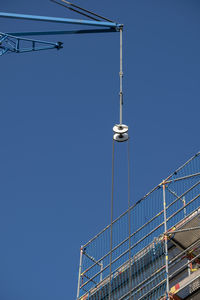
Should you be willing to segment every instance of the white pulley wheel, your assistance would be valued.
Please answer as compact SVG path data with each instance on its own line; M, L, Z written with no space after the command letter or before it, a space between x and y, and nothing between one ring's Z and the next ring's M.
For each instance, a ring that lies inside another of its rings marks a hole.
M129 138L127 133L121 134L115 133L113 137L114 140L118 142L123 142L128 140L128 138Z
M128 132L128 126L123 124L118 124L113 127L113 131L116 133L121 134Z

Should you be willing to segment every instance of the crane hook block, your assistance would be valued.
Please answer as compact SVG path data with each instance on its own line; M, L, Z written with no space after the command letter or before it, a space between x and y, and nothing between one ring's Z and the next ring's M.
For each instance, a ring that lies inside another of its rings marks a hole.
M113 134L113 139L118 142L123 142L127 141L129 137L128 134L128 126L123 124L118 124L113 127L114 136Z

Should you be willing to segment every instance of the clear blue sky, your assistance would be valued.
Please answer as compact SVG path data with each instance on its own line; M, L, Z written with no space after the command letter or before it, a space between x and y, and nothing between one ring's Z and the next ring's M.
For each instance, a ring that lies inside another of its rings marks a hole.
M64 49L59 51L40 52L20 55L12 54L0 57L0 74L1 90L0 113L0 237L1 241L0 254L0 299L5 300L62 300L75 299L77 283L80 245L86 242L110 222L112 126L118 122L119 84L119 34L112 33L96 35L52 37L48 40L64 42ZM200 2L196 0L133 0L125 1L113 0L109 1L77 0L76 4L92 10L124 24L124 122L129 125L131 156L131 203L136 201L192 155L199 151L200 71L200 17ZM46 0L24 1L1 0L0 11L76 18L76 15ZM126 145L117 145L117 159L115 187L115 216L127 208ZM56 25L44 23L0 19L1 32L55 29L66 29L67 25Z

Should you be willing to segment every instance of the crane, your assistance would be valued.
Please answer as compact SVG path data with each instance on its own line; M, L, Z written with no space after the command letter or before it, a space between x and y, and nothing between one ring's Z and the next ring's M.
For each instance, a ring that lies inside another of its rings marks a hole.
M123 25L112 21L88 10L84 9L65 0L61 0L60 2L55 0L50 0L57 4L65 7L88 18L88 20L83 20L55 17L33 15L10 13L0 12L0 18L16 19L21 20L26 20L39 21L53 23L68 24L79 25L85 29L64 30L54 31L20 32L13 32L7 33L0 32L0 56L10 53L20 53L38 51L43 50L56 49L58 50L64 47L62 42L51 42L40 40L31 39L30 37L34 36L35 37L59 35L78 34L100 33L115 32L119 32L123 27Z
M55 49L59 50L63 48L63 43L59 41L57 42L51 42L33 39L30 37L54 36L58 35L85 34L91 34L116 32L120 33L120 70L119 74L120 80L120 89L119 96L120 100L119 117L119 124L116 124L113 128L113 146L112 171L114 168L114 142L124 142L129 139L128 132L128 126L123 124L122 120L123 94L123 87L122 82L123 78L122 61L122 40L123 24L115 22L74 4L66 0L50 0L50 1L88 18L83 20L66 18L45 16L21 14L0 12L0 18L37 21L61 24L80 25L81 29L66 30L64 27L63 30L26 32L0 32L0 56L7 54L16 53L34 52L37 51ZM111 254L110 261L110 292L111 290L111 286L112 242L113 207L113 183L112 185L111 214L111 239L110 250ZM79 298L80 286L80 268L79 271L79 278L77 294L77 299ZM129 199L128 205L130 208L130 199ZM112 183L113 181L113 170L112 172ZM110 294L109 298L110 300L111 292Z
M67 18L32 15L1 12L0 13L0 18L37 21L54 23L80 25L81 29L50 31L21 32L5 32L7 33L0 32L0 56L5 55L3 54L32 52L44 50L56 49L58 50L63 48L63 43L59 41L57 42L52 42L33 39L29 37L53 36L58 35L81 34L117 32L120 32L120 85L120 122L113 127L114 134L113 139L119 142L123 142L128 140L128 127L122 123L122 112L123 100L122 81L123 77L122 64L122 40L123 24L120 24L93 12L76 5L66 0L50 0L50 1L88 18L86 20L72 19Z

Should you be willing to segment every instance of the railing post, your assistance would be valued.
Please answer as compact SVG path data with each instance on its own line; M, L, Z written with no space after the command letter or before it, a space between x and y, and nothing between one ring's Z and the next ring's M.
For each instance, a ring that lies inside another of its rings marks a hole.
M186 218L187 214L186 207L185 206L186 204L185 195L182 199L184 210L184 218ZM192 275L191 274L191 272L189 260L188 258L188 276Z
M80 283L82 268L82 263L83 249L81 245L80 252L80 258L79 269L78 280L77 295L77 300L79 299L80 289Z
M185 206L186 204L185 195L182 199L184 210L184 218L185 218L187 214L186 207Z
M100 271L101 269L100 278L100 283L102 281L103 277L103 261L101 261L100 264Z
M164 221L164 233L165 251L165 258L166 276L166 300L169 300L169 276L168 259L168 244L167 227L167 222L166 205L166 192L165 188L166 182L164 181L162 182L163 192L163 203Z

